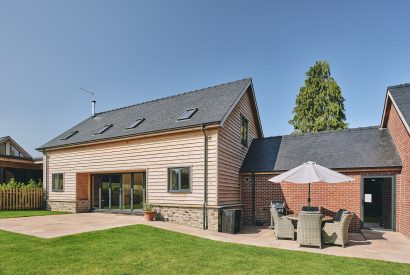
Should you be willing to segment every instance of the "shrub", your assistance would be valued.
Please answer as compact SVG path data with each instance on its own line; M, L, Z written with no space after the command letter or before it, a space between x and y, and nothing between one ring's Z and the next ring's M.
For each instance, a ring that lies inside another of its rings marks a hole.
M42 183L41 180L38 182L37 182L32 179L30 179L27 183L17 182L13 177L8 183L0 184L0 189L29 189L40 188L42 187Z

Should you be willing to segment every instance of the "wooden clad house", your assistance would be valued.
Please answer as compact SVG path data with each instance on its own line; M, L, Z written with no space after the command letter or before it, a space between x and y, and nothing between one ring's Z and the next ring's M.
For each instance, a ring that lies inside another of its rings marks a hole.
M12 178L19 182L27 183L31 179L38 181L42 179L42 159L33 159L31 155L27 152L15 141L9 136L5 136L0 138L0 184L9 182Z
M141 210L143 202L154 204L163 219L206 229L217 230L220 225L220 217L221 209L241 206L240 168L253 139L263 137L256 101L251 79L245 79L233 82L113 110L94 114L90 117L39 148L43 153L44 178L48 207L53 210L65 210L74 212L95 211L136 211Z

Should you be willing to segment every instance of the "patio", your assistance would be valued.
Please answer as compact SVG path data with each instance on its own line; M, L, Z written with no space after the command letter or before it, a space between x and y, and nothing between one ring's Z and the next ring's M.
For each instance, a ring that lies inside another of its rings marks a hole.
M167 222L156 221L152 222L146 222L141 216L128 216L115 214L93 213L85 213L83 214L72 214L53 216L47 216L5 219L0 220L0 229L7 231L44 238L52 238L130 225L141 224L187 234L212 240L235 243L251 245L317 253L339 256L355 257L406 263L410 263L410 256L407 251L410 251L410 240L405 237L400 233L388 231L377 231L363 230L362 233L349 233L349 245L345 248L324 245L322 249L304 247L300 248L296 242L289 240L276 240L273 230L267 228L251 226L243 226L239 234L229 234L204 230Z

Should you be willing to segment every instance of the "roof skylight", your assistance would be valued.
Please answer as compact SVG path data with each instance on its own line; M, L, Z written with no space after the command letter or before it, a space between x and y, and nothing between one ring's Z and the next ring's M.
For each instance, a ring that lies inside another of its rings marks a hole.
M113 126L113 124L108 124L110 125L106 125L97 131L94 135L98 135L103 133Z
M73 131L71 132L65 136L60 139L61 140L66 140L78 133L78 131Z
M127 127L126 128L127 130L135 128L142 123L145 119L146 118L141 118L134 121L134 122Z
M189 109L185 111L184 112L178 119L179 120L185 120L189 119L197 112L198 108L191 108L193 109Z

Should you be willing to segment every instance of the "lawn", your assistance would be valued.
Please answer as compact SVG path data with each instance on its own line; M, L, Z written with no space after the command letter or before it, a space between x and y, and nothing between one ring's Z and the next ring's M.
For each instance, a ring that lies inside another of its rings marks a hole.
M37 216L54 215L65 214L66 212L57 211L39 210L23 210L19 211L0 211L0 219L8 218L27 217L33 216Z
M172 274L202 274L263 273L304 274L410 274L410 265L401 264L378 261L339 257L308 253L225 243L195 237L142 225L131 226L70 236L47 240L8 232L0 231L0 274L19 273L17 274L38 273L70 274L75 273L88 274L103 273L107 274L126 273Z

